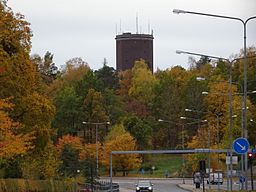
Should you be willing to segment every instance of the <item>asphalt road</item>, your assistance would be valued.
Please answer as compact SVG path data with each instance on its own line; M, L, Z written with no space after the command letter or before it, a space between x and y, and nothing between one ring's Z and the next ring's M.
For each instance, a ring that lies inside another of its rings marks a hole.
M153 188L154 192L187 192L187 190L182 189L177 186L177 184L181 183L183 181L179 179L148 179L148 178L145 180L149 180L154 184ZM129 192L133 191L134 192L136 187L135 188L135 184L139 181L137 180L143 180L142 178L136 179L138 178L114 178L113 181L114 182L119 184L121 192Z
M193 183L192 179L185 179L185 184L183 184L183 179L181 178L169 178L165 179L145 178L136 178L118 177L114 177L113 179L113 183L118 183L120 187L120 192L135 192L135 188L136 188L135 184L140 180L149 180L154 184L153 188L155 192L179 192L196 191L195 186ZM205 182L205 189L213 189L217 190L218 189L218 185L210 185L210 186ZM238 182L234 181L232 189L235 191L239 191L240 186ZM223 185L220 185L220 189L224 189L227 190L227 183L228 182L224 181ZM109 178L105 177L106 178L101 178L101 180L109 181ZM251 184L249 181L248 185L248 189L251 189ZM202 190L202 183L200 187ZM183 187L184 189L180 188L179 186ZM184 190L187 189L189 190Z

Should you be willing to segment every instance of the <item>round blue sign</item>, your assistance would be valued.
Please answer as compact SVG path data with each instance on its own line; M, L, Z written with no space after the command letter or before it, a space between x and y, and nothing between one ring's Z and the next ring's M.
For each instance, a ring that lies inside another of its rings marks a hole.
M249 147L249 143L247 139L245 138L237 138L233 143L233 147L234 151L238 154L244 154L248 151Z
M240 183L244 183L245 181L245 177L244 176L240 176L239 179Z

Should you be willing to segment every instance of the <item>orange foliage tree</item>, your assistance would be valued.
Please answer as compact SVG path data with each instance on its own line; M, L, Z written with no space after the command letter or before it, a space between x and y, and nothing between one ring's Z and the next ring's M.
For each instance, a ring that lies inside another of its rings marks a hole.
M33 138L31 135L27 134L20 134L18 129L22 128L22 125L18 123L13 121L9 116L8 114L8 110L12 110L14 106L15 105L11 104L10 99L0 99L0 158L4 159L8 159L16 155L18 155L25 154L28 150L33 148L31 141Z
M72 136L68 134L69 135L65 135L61 138L59 138L58 143L56 146L58 152L61 152L63 150L64 146L65 145L69 145L74 149L81 151L83 148L82 142L80 138L78 137Z

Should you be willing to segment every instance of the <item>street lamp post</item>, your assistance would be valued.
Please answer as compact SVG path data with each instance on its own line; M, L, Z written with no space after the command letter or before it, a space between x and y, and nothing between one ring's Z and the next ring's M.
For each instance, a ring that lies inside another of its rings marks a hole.
M230 122L229 131L230 135L229 139L230 145L230 155L229 153L230 159L230 189L232 192L232 174L233 170L232 163L232 154L233 138L232 131L233 123L232 118L233 114L232 107L232 66L234 62L241 58L234 59L231 61L228 59L220 57L213 56L196 53L183 51L178 50L178 51L175 52L178 54L187 54L191 55L202 56L211 58L221 60L223 60L229 63L230 67L229 74L229 111L230 117L229 115Z
M99 160L99 156L98 141L98 131L99 125L108 125L111 123L109 122L85 122L85 121L81 123L86 124L96 125L95 137L96 147L96 176L98 176L99 162L98 164Z
M253 119L250 119L250 122L256 123Z
M214 113L215 116L217 120L217 147L219 150L220 135L219 137L220 132L219 134L219 128L220 116L222 116L222 113ZM202 111L191 109L186 108L185 111L186 112L194 112L198 113L207 114L207 112L203 111ZM220 187L219 176L218 174L218 191L220 191ZM220 164L219 160L220 159L219 157L219 152L218 155L218 169L219 167L219 162ZM210 136L209 139L211 138Z
M182 117L179 118L184 120L188 119L195 120L202 122L206 122L208 127L208 136L209 138L208 143L208 147L210 151L211 145L211 140L210 142L211 137L211 133L210 126L209 122L206 120L197 119L193 118L187 117L182 116ZM208 168L209 166L208 170L209 176L211 172L211 155L209 151L208 156ZM209 189L211 189L210 183L209 185Z
M245 139L246 138L248 138L247 121L247 106L246 108L247 102L246 104L247 96L247 53L246 46L247 48L246 41L246 27L248 22L256 18L256 16L254 16L250 17L245 20L242 19L237 17L233 17L220 15L212 14L197 12L188 11L176 9L173 9L173 13L178 14L182 13L185 14L191 14L218 18L225 19L235 20L241 22L243 25L243 41L244 49L243 47L244 63L244 86L243 105L243 127L244 131L243 131ZM245 167L246 169L245 174L246 182L245 180L246 186L246 191L248 188L247 176L247 172L248 162L247 164L248 158L246 153L245 156Z
M230 117L229 115L230 120L230 124L229 128L230 136L229 141L230 139L230 152L229 156L230 160L230 174L229 176L230 180L229 178L230 184L227 186L230 186L230 191L232 191L232 185L233 181L232 180L233 170L232 153L233 137L232 130L233 126L233 122L232 117L233 119L232 101L232 77L231 73L232 69L232 61L231 63L228 59L227 61L228 61L230 65L230 69L229 86L229 111ZM205 92L202 93L205 94Z
M177 125L181 125L182 129L181 132L182 130L182 148L184 151L184 124L177 123L169 120L158 119L158 122L164 122L173 124ZM182 172L183 184L185 184L184 172L184 168L185 164L184 154L182 154Z
M185 144L184 131L185 125L189 125L194 124L199 122L184 123L186 124L182 123L179 123L168 120L158 119L158 122L163 122L170 123L172 124L181 126L182 130L181 129L182 133L182 147L183 151L185 148ZM182 154L182 172L183 184L185 184L184 171L185 163L184 154ZM185 117L184 118L180 118L180 119L184 119ZM198 120L197 118L196 120Z

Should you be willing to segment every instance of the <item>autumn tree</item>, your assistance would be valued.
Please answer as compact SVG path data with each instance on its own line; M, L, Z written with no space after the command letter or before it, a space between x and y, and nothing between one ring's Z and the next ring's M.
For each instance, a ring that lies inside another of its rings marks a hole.
M153 89L157 82L157 81L149 69L147 65L144 60L139 60L141 61L136 61L134 67L130 70L125 71L120 73L120 88L118 92L122 98L125 104L124 108L127 113L130 114L135 114L143 118L144 118L150 115L150 111L149 108L150 107L154 97L154 93Z
M38 153L34 155L27 155L22 158L21 163L22 177L28 179L45 179L54 178L59 175L58 170L59 166L61 163L58 153L55 146L54 146L52 142L49 141L46 145L44 150L38 155Z
M118 124L113 127L106 138L106 140L104 143L104 159L103 163L107 166L109 166L109 160L110 152L113 151L121 151L136 150L136 140L126 131L125 130L122 124ZM122 171L124 175L128 174L128 171L139 167L141 162L139 155L131 154L126 154L122 155L114 155L113 158L113 169L115 174L118 171Z
M59 153L63 150L65 145L68 145L77 150L80 151L83 149L83 145L81 139L78 137L67 134L68 135L65 135L59 138L57 143L56 148Z
M96 157L96 144L86 144L82 143L82 139L76 136L66 135L62 136L64 137L59 138L56 148L58 152L59 157L62 162L59 166L59 171L66 176L74 176L77 174L77 170L80 170L83 175L90 180L91 178L95 178L96 174L96 161L95 163ZM101 157L103 152L102 148L100 143L98 143L99 151L99 157ZM100 162L103 158L99 158Z
M12 102L16 107L9 113L9 117L22 124L22 126L19 130L19 134L31 134L34 136L33 143L34 146L33 153L23 155L24 159L29 155L34 156L32 155L38 156L44 151L54 132L51 128L51 122L54 115L54 108L50 100L47 99L41 89L40 77L35 66L31 60L29 55L31 47L31 38L32 34L27 21L25 21L24 16L20 14L14 14L11 9L6 5L5 1L0 1L0 8L0 65L5 69L4 72L0 74L0 98L4 98L13 97Z
M233 115L235 115L235 118L232 117L232 125L231 129L232 133L230 131L230 104L229 100L230 86L229 82L224 79L219 75L215 76L212 76L212 81L208 81L208 95L204 98L205 106L205 110L202 117L208 121L207 126L203 126L199 127L196 133L188 144L188 148L204 148L209 147L214 149L221 148L230 148L230 135L232 134L233 139L237 138L241 136L241 124L242 116L241 118L242 102L242 98L240 94L238 94L238 88L236 84L232 84L232 107ZM200 156L197 155L188 155L188 161L191 166L195 167L192 162L197 163L195 160ZM211 167L216 168L218 165L213 161ZM253 107L248 99L247 103L249 107L253 109ZM249 109L248 111L248 118L252 115ZM212 154L212 158L217 158L217 154ZM220 157L224 162L224 157Z
M132 74L131 70L125 70L127 71L123 71L119 72L119 85L118 94L126 98L127 98L130 87L131 89Z
M85 113L84 121L89 122L98 123L96 122L103 123L109 121L109 118L107 112L106 114L106 109L103 98L101 92L99 92L93 89L89 89L88 93L85 98L84 101L84 115ZM91 141L95 139L93 139L95 134L94 133L96 130L95 125L91 124L88 124L88 129L90 136L89 142L93 142ZM104 138L104 135L103 137L104 132L100 132L99 130L99 138Z
M22 125L17 122L14 122L10 117L8 111L13 110L14 110L14 106L15 105L11 104L10 99L0 99L0 152L0 159L9 159L18 155L24 155L28 150L33 148L32 142L31 142L33 138L31 134L24 134L20 133L20 129L22 128Z
M163 119L171 121L176 122L183 113L184 111L184 94L183 94L185 83L186 85L187 72L182 68L177 66L162 72L158 72L156 75L159 82L156 86L154 90L155 94L155 98L152 107L153 114L156 119ZM164 123L166 124L161 124L160 130L159 128L153 129L153 140L154 146L158 146L166 148L175 148L178 143L179 143L178 138L178 134L177 127L172 124Z
M47 51L42 59L40 56L41 55L36 54L32 55L31 60L32 58L32 62L36 65L37 69L39 72L42 82L46 84L47 85L51 84L57 77L58 69L54 62L53 61L53 54L52 54L48 51Z
M62 74L60 80L64 82L64 85L70 85L74 87L76 91L76 93L80 95L78 96L82 96L86 95L89 88L94 88L98 86L98 80L93 72L88 65L83 59L79 57L75 57L67 61L65 65L62 70Z
M84 106L86 117L84 118L91 122L106 122L108 119L104 106L103 99L101 92L99 92L93 89L89 89L88 93L85 98L84 102Z
M67 80L66 81L71 83L78 80L81 80L85 73L88 71L89 67L87 63L81 58L80 57L76 57L71 59L70 59L67 61L62 69L62 72L65 77L63 78Z
M146 105L137 100L138 99L133 98L129 95L129 91L132 85L132 81L133 75L131 69L128 70L119 72L119 88L117 92L123 102L123 108L125 113L134 113L140 116L140 117L145 116L147 116L149 112L148 111Z
M83 147L81 139L77 137L69 135L66 135L61 138L60 137L56 146L57 149L59 154L60 159L62 162L59 166L59 172L65 176L74 176L77 174L77 170L81 170L79 158L81 153L83 149Z
M80 58L74 58L67 61L61 72L56 80L49 86L48 90L49 96L54 102L56 109L56 114L54 119L52 125L57 129L58 137L60 137L66 134L77 134L77 132L81 127L84 120L83 101L87 91L88 91L89 87L93 86L92 81L86 81L91 74L91 71L87 63Z
M256 64L255 66L256 60L256 47L254 46L247 48L247 87L248 91L254 91L256 86ZM243 92L244 74L244 62L245 62L243 58L243 50L241 50L236 56L237 58L241 58L234 63L233 68L233 72L232 70L233 76L233 80L241 85L239 88L240 92ZM255 106L256 102L256 94L248 94L248 96L254 104Z
M184 95L183 91L188 79L189 79L188 73L182 68L178 66L177 66L170 69L159 73L157 76L159 83L155 88L155 92L156 98L154 101L153 111L154 109L155 114L161 114L161 116L158 115L158 118L167 119L172 120L169 118L178 117L183 113L184 105Z
M93 183L97 181L95 180L100 174L100 168L102 164L103 158L103 153L104 153L102 145L100 142L96 142L98 143L88 143L84 144L84 147L80 154L80 161L82 173L85 177L87 182L92 184ZM98 148L98 169L97 171L96 154L96 148Z
M226 132L228 133L229 121L229 96L228 98L229 90L229 83L223 79L218 81L214 81L209 83L208 95L205 96L204 101L206 106L205 111L201 111L201 119L207 119L208 123L208 127L201 127L197 132L196 136L194 136L191 142L191 147L203 148L204 146L208 146L208 142L210 139L211 146L215 145L219 142L226 140L223 137ZM233 106L238 105L239 101L239 96L233 96ZM236 91L236 86L232 86L232 92L235 93ZM217 121L217 115L220 115L218 123ZM209 138L209 129L211 132L211 138ZM220 137L219 141L215 140Z
M131 86L128 93L129 93L129 95L135 98L142 103L148 105L151 103L154 97L154 90L153 92L154 87L157 83L157 81L153 74L151 72L144 60L139 60L141 61L136 61L134 66L132 69L132 79Z
M14 15L10 8L7 7L3 0L0 3L0 23L1 27L0 40L0 61L1 65L5 70L1 75L0 82L1 98L5 98L13 95L13 101L18 110L22 104L22 97L25 97L38 88L36 86L38 78L35 67L33 65L30 61L29 56L29 52L31 47L30 40L32 35L29 27L29 23L24 20L24 16L18 14ZM24 112L16 110L13 113L16 119L21 117Z

